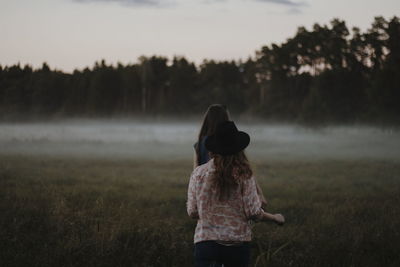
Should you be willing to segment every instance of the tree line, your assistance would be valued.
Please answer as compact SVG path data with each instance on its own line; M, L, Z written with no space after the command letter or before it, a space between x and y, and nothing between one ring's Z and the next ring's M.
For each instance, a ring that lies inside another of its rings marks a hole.
M214 103L225 103L233 113L253 115L264 119L305 122L339 122L343 123L362 122L381 122L400 123L400 21L398 17L388 18L376 17L370 27L364 32L355 27L350 30L344 20L334 19L327 25L314 24L311 30L299 26L295 35L283 43L264 46L251 57L244 61L225 61L205 60L198 66L183 57L175 57L171 60L162 56L140 57L137 63L110 65L103 60L95 63L93 67L75 71L70 74L52 69L45 63L37 70L28 65L0 66L0 114L3 119L16 114L23 117L36 116L93 116L198 114L204 112L208 105Z

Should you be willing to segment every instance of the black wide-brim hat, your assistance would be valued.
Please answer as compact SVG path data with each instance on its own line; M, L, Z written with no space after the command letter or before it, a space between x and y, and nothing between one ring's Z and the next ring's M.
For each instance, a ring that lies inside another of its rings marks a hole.
M216 130L215 134L207 137L205 141L205 148L213 153L222 155L226 156L227 155L232 155L237 153L245 149L249 145L250 141L250 136L246 133L238 130L236 126L233 121L226 121L218 124Z

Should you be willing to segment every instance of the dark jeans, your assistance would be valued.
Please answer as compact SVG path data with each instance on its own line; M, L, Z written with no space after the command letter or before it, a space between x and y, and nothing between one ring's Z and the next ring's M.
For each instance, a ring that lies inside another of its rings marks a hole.
M239 246L227 246L219 244L213 241L203 241L195 244L194 259L195 257L195 267L219 267L223 265L225 267L246 267L249 265L250 257L250 247L249 242Z

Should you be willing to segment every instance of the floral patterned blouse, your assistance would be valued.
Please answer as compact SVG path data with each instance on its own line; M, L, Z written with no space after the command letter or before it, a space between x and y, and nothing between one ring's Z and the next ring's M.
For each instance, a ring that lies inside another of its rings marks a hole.
M228 200L220 201L218 199L216 189L211 180L214 170L214 163L212 159L205 164L198 166L191 175L188 189L187 210L189 216L198 219L194 237L194 243L207 240L224 241L251 241L251 220L259 218L262 212L261 206L262 204L260 198L257 193L256 184L254 177L244 180L231 195Z

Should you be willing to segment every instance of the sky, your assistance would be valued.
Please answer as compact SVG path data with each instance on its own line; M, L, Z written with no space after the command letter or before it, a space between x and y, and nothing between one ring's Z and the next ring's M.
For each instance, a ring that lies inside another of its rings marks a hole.
M334 18L344 19L349 28L356 26L364 30L369 28L375 16L383 16L388 19L400 15L400 0L176 0L0 0L0 66L8 66L19 63L23 65L28 64L36 68L47 62L51 68L67 72L93 66L95 62L103 59L109 64L127 64L136 63L139 57L156 55L165 57L182 56L199 65L204 59L225 60L244 60L255 55L255 51L266 45L274 43L280 44L295 34L298 27L303 25L310 30L314 23L327 24Z

